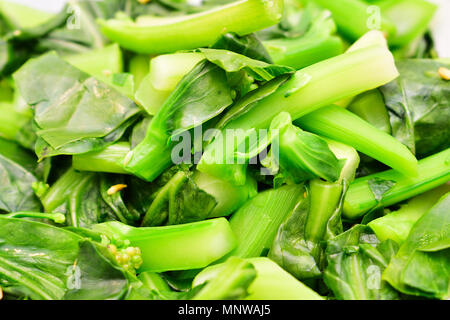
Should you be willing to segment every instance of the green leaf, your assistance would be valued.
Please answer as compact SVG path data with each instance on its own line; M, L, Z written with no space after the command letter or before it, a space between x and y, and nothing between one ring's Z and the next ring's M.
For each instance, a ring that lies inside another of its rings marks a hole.
M309 212L310 200L309 192L307 197L301 197L296 207L280 226L276 237L269 252L268 257L277 263L287 271L299 279L318 278L321 274L321 268L318 261L319 256L311 251L319 244L306 240L305 233L306 223Z
M35 175L36 169L36 161L34 157L15 143L0 139L0 212L4 211L8 212L29 211L40 211L41 205L39 201L35 195L32 187L38 180Z
M344 49L343 42L339 37L334 35L336 32L336 26L330 12L316 6L310 0L304 7L295 0L289 0L289 5L285 10L283 19L278 26L261 31L257 34L263 34L265 40L263 43L275 63L291 66L298 70L302 68L343 53Z
M287 81L289 77L287 76L281 76L269 81L261 86L257 90L253 90L233 104L233 106L228 109L216 126L219 130L224 128L228 123L246 113L258 104L256 103L261 100L275 92L279 87Z
M137 176L151 182L172 164L171 157L172 148L174 144L173 140L180 137L181 133L198 126L219 115L233 102L230 87L228 83L225 71L213 64L205 60L197 64L180 82L150 123L144 139L130 153L125 164L125 169Z
M376 177L367 181L369 187L376 200L379 202L383 199L383 195L388 192L395 186L396 182L396 181L392 180L388 180L377 177Z
M43 139L39 137L37 138L35 146L35 152L40 160L60 155L80 155L91 152L100 151L111 145L122 137L130 126L135 122L139 115L137 115L130 118L116 129L111 132L107 135L103 137L87 138L83 138L79 140L72 141L56 149L51 146Z
M217 65L228 72L237 72L241 70L244 70L257 81L268 81L281 75L292 72L295 70L289 67L271 64L258 60L252 59L248 57L231 51L219 49L212 49L202 48L204 49L197 49L204 54L207 60Z
M27 103L34 107L35 111L34 121L36 126L36 133L41 141L36 148L38 154L41 158L61 154L70 154L83 153L100 148L119 139L126 129L132 122L133 117L137 115L140 111L133 101L123 96L117 91L73 67L59 58L53 52L36 59L32 59L17 72L14 76L20 91ZM56 86L54 80L59 79Z
M75 298L80 299L109 299L120 298L128 288L128 280L123 271L114 266L98 249L96 245L69 231L41 223L12 218L0 218L0 279L4 291L8 294L22 298L54 300ZM14 230L13 234L10 230Z
M152 119L152 117L145 117L144 119L139 122L135 125L134 125L130 138L131 148L134 149L139 143L143 141L146 135L147 131L147 130Z
M208 279L197 294L193 298L193 300L236 300L245 298L249 294L248 289L257 276L257 273L254 266L249 262L237 257L230 257L221 266L215 277Z
M10 41L6 41L0 38L0 75L5 76L10 74L16 70L21 64L25 62L28 56L26 48L19 46L14 46Z
M198 287L204 284L213 283L218 286L216 279L224 279L226 275L233 279L240 280L230 283L234 286L225 287L230 289L238 285L236 293L244 291L247 284L246 282L250 279L252 273L250 268L244 262L248 263L253 266L252 270L256 271L256 276L248 287L248 295L241 298L248 300L324 300L321 296L293 277L271 260L265 257L252 258L241 260L234 257L229 259L224 263L212 265L206 268L195 277L193 282L193 286ZM232 267L237 264L240 265L240 269L236 268L231 275ZM228 292L229 295L234 292Z
M108 186L107 177L97 173L77 172L73 168L69 168L64 174L60 176L41 197L42 203L46 212L59 212L66 215L66 224L70 226L79 227L84 227L101 222L118 220L129 223L134 223L137 219L135 216L127 215L128 211L124 212L120 202L120 194L113 197L107 197L105 189L113 185Z
M318 14L321 10L316 6L309 3L305 6L301 2L294 0L286 0L281 21L276 25L257 32L257 35L264 40L282 38L297 38L303 36L312 26Z
M421 194L415 197L410 199L397 210L380 217L368 223L368 226L376 233L378 238L382 241L389 239L392 239L400 245L406 240L411 230L416 222L435 205L442 196L450 191L450 184L445 184L443 185ZM383 212L382 207L381 210Z
M257 194L257 189L258 187L256 181L251 176L247 176L246 183L241 186L237 186L225 181L199 171L195 171L192 178L197 186L202 190L214 197L217 204L209 215L209 218L216 217L227 216L237 210L251 198Z
M398 290L406 294L446 300L450 297L449 285L450 281L450 251L448 245L448 240L450 237L450 216L447 211L450 205L450 193L448 193L440 199L440 201L418 220L410 232L408 237L390 263L383 275L383 279L387 281Z
M99 176L91 173L85 174L85 173L80 174L80 178L74 181L75 187L69 195L63 205L55 210L65 213L68 226L83 227L109 220L117 220L116 216L111 211L103 201L99 184Z
M190 129L203 123L218 115L227 107L232 104L231 91L228 85L225 72L217 66L208 62L201 62L183 78L155 116L150 126L151 128L160 129L161 133L173 136Z
M140 212L130 205L128 205L128 199L124 196L125 191L122 192L116 192L112 194L109 193L110 188L114 186L121 185L126 186L125 190L128 188L127 180L125 176L117 175L107 175L105 174L100 176L100 188L101 196L103 200L115 214L119 221L132 225L136 225L140 218Z
M264 256L269 251L276 236L278 229L281 224L295 209L305 191L304 185L287 185L276 189L270 189L259 193L254 197L248 201L238 210L233 214L230 220L230 225L236 236L238 241L238 246L229 254L240 257L245 258Z
M389 286L389 284L381 279L382 273L385 269L396 248L395 242L389 240L386 242L380 243L376 236L372 233L367 226L357 225L347 231L328 241L326 252L327 266L324 273L324 281L338 299L343 300L389 300L398 299L398 293Z
M55 223L61 224L65 222L66 219L64 214L58 213L51 213L29 212L14 212L16 213L11 213L2 215L2 217L15 218L26 218L43 219L47 219L52 221Z
M400 73L400 77L380 88L389 112L393 135L412 150L420 158L436 153L450 147L450 133L448 129L450 125L450 82L442 79L437 72L440 67L450 68L448 64L434 60L404 60L395 62Z
M290 115L284 111L272 120L270 131L279 130L279 138L277 142L276 138L273 143L278 143L279 153L279 162L280 166L285 172L296 184L313 178L318 177L331 182L337 181L341 174L342 164L330 149L327 142L318 136L314 134L304 131L292 124Z
M63 298L65 300L115 300L120 299L125 295L129 288L129 284L128 275L121 269L117 266L113 265L110 260L103 255L98 245L89 241L84 241L79 244L79 252L76 261L75 268L68 269L66 273L68 276L67 283L72 285L67 285L68 289ZM77 276L81 279L77 285Z
M179 171L160 189L155 194L154 199L146 213L142 222L142 226L149 226L172 225L198 221L203 220L209 216L216 205L217 204L213 196L198 188L198 187L192 179L189 172Z
M324 266L324 250L322 242L328 239L332 238L341 233L343 228L341 218L342 206L347 184L344 182L334 183L330 183L319 180L312 180L307 191L305 191L304 195L299 201L292 213L288 216L278 229L278 233L273 243L269 253L269 257L298 279L309 279L321 277Z
M262 43L258 39L255 34L251 34L243 36L240 36L234 33L227 33L222 35L219 39L215 44L210 47L213 49L219 49L228 50L248 57L249 58L261 61L268 63L272 63L272 60Z

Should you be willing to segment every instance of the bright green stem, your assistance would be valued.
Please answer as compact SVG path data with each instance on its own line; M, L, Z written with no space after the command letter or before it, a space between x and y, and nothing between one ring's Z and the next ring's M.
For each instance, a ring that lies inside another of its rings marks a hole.
M342 183L331 183L317 179L310 182L310 191L311 197L310 208L305 229L305 236L307 240L317 243L323 240L326 230L327 222L336 210L342 194L343 188Z
M338 106L332 105L316 111L297 120L296 124L309 131L352 146L357 150L377 160L406 175L415 176L417 173L417 160L407 147L385 132L381 131L349 111Z
M243 259L236 257L229 257L225 263L221 264L219 268L213 269L218 271L213 278L209 278L207 283L195 296L192 300L224 300L237 299L246 295L248 286L253 282L256 277L256 271L253 265L249 262Z
M177 148L172 148L175 144L172 140L167 127L167 115L171 113L171 105L178 97L175 91L164 104L161 109L152 120L146 132L145 138L127 155L124 164L126 170L139 177L148 181L152 181L156 178L167 168L173 164L178 162ZM153 84L157 83L161 89L172 86L174 82L176 86L177 79L165 78L164 80L170 84L166 85L157 81L159 78L158 73L164 73L164 67L156 73L156 79L154 83L152 79L153 75L152 72L149 76ZM204 64L200 63L195 69L188 73L191 78L184 78L183 83L177 86L178 93L181 91L185 92L185 89L196 70L200 70ZM192 62L192 59L187 59ZM188 67L186 70L189 71Z
M422 36L427 30L437 8L436 5L424 0L398 0L396 1L385 1L380 4L382 14L394 24L396 28L396 33L390 38L388 38L390 44L397 47L404 46L408 44L417 38Z
M373 29L379 29L385 32L389 37L395 34L396 29L394 24L389 20L382 16L378 6L372 6L361 0L341 0L337 1L325 0L311 0L332 12L333 18L337 25L339 31L351 39L356 40L367 32Z
M248 111L229 123L221 133L225 133L229 129L240 129L244 130L255 129L268 129L274 117L281 112L288 111L293 119L297 119L311 112L344 98L350 97L385 84L396 78L398 74L392 55L388 49L382 46L371 46L340 55L318 63L296 72L294 76L281 86L277 91L257 102ZM219 168L232 156L224 152L223 159L215 159L214 150L220 150L220 140L215 140L207 147L198 167L200 171L211 174L223 179L230 179L222 175L229 172ZM203 159L214 159L213 163L204 166Z
M197 63L204 59L204 55L200 53L177 53L173 54L161 55L152 59L150 63L150 73L144 78L135 95L136 99L150 115L155 115L183 77L193 69Z
M411 199L398 210L390 213L380 218L371 221L368 225L375 233L380 241L384 241L388 239L394 240L397 244L401 245L405 241L408 236L410 231L416 222L432 207L436 204L441 197L450 191L450 184L447 183L437 188L431 190Z
M171 290L167 283L158 273L150 272L143 272L139 274L138 279L145 284L145 286L149 288L158 292L162 292L171 291Z
M47 213L27 212L14 212L16 213L4 214L3 213L2 217L9 218L25 218L44 219L48 219L53 221L53 222L61 224L65 222L65 215L60 213Z
M329 148L327 142L316 135L304 131L293 125L289 113L283 112L273 119L270 130L272 136L277 131L279 135L279 139L273 141L272 148L275 149L277 143L279 146L279 166L290 179L295 183L299 183L317 177L325 180L335 182L340 178L341 164Z
M355 148L339 142L325 138L323 140L327 141L329 149L333 152L337 159L345 161L344 165L342 166L341 173L339 178L338 183L344 182L349 183L353 181L355 177L356 171L358 167L360 162L360 158L358 153Z
M123 47L139 53L154 54L166 53L186 49L193 49L212 45L223 33L232 32L242 35L248 34L266 28L279 22L282 16L283 0L241 0L196 14L171 17L153 17L142 18L135 23L128 21L114 20L100 21L103 33L112 40L118 43Z
M238 244L235 250L233 250L228 256L236 256L244 258L262 256L264 252L270 248L280 225L292 211L305 191L304 187L297 185L293 185L281 187L277 189L273 189L260 193L250 200L235 213L233 215L230 220L230 225L237 238Z
M71 168L63 174L48 190L41 200L41 201L46 212L52 212L61 205L67 201L69 197L73 194L76 188L84 183L84 181L91 179L93 175L78 172Z
M417 195L429 190L449 181L450 177L450 149L446 150L419 161L418 166L418 175L414 177L402 175L399 171L390 170L357 179L351 184L346 196L344 204L344 216L350 219L355 219L360 217L377 205L381 207L389 206ZM392 180L396 182L393 188L383 195L381 201L377 202L369 187L368 181L374 178L378 178L386 180Z
M318 39L310 37L306 38L284 39L277 39L265 41L263 43L275 64L286 65L294 68L297 70L321 61L338 55L343 53L343 44L341 39L336 36L331 36L323 37L319 36Z
M0 102L0 136L8 139L13 140L17 139L21 130L30 120L31 116L28 115L15 110L14 103L6 102Z
M249 294L244 300L324 300L321 296L299 281L271 260L264 257L244 259L253 265L256 270L256 277L247 290ZM193 286L198 286L208 281L212 281L224 270L226 263L209 266L196 276L193 282Z
M378 129L385 132L389 134L391 133L391 128L389 116L383 97L379 91L375 89L364 93L356 97L349 106L348 110L352 112L368 122Z
M150 62L150 57L147 55L136 55L130 59L128 67L129 72L133 75L135 83L136 88L138 88L142 81L149 72Z
M398 74L392 55L388 49L381 46L372 46L343 54L320 62L296 72L294 76L279 88L276 92L261 100L246 113L228 124L225 129L233 129L268 128L273 118L281 112L286 111L291 114L292 119L297 119L313 111L345 98L350 97L385 84L396 78Z
M217 178L211 175L197 171L193 174L193 179L197 186L201 189L214 197L217 202L216 206L210 214L209 218L227 216L239 208L249 199L257 194L257 184L255 180L250 177L247 177L245 184L241 186L237 186L226 181Z
M172 164L171 155L172 157L172 148L167 142L155 137L151 133L151 129L149 129L144 140L135 147L125 158L124 165L125 170L147 181L152 181L157 178L160 174Z
M65 60L77 68L102 80L108 80L112 74L122 72L123 68L122 53L120 48L116 43L102 48L93 50L64 57Z
M167 98L169 97L172 91L164 91L155 89L153 85L150 80L150 74L149 74L143 78L135 94L135 99L140 106L150 115L155 115L162 106Z
M305 228L305 238L313 244L311 251L317 262L320 257L321 248L320 243L325 237L329 221L336 213L340 214L341 202L343 194L347 189L348 184L354 180L356 171L359 165L359 155L355 149L344 144L331 140L325 139L331 151L335 154L336 158L345 162L342 168L339 180L333 183L317 179L310 181L310 206Z
M236 240L228 222L224 217L215 219L192 223L179 225L160 227L144 227L138 228L115 222L100 224L93 227L94 230L105 234L113 239L118 239L130 241L131 246L139 247L141 251L141 256L143 260L143 265L139 268L139 272L149 271L158 272L203 268L222 257L233 249L236 245Z
M72 161L73 168L80 171L103 172L123 174L127 174L129 172L124 169L124 161L127 155L130 151L130 144L127 142L120 142L109 146L102 150L76 155L73 156Z

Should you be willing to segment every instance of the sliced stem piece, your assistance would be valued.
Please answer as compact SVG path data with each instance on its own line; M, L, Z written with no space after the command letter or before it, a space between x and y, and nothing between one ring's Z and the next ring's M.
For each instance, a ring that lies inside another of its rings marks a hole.
M357 179L351 184L345 199L343 212L345 217L349 219L355 219L360 217L370 210L378 206L383 207L392 205L432 189L450 180L450 148L439 153L418 161L418 173L416 177L406 176L395 170L390 170ZM381 200L377 201L369 186L368 181L375 178L395 181L394 187L384 194Z
M200 13L182 16L162 17L154 16L142 17L135 22L124 20L100 20L101 29L105 35L113 41L118 43L125 48L139 53L152 54L159 54L208 46L214 44L223 33L233 32L239 35L245 35L272 26L280 21L283 9L283 0L241 0L206 11Z
M222 257L233 249L236 244L236 240L228 222L225 218L219 218L215 219L185 224L172 226L158 227L142 227L138 228L129 226L118 222L109 222L92 226L91 229L105 235L114 241L120 240L125 241L129 241L131 246L136 247L140 249L143 262L138 271L141 272L147 271L158 272L203 268Z
M417 160L407 147L391 136L383 131L379 130L356 115L347 110L337 106L332 105L316 111L303 117L295 122L299 126L309 131L349 145L353 147L357 150L377 160L406 175L415 176L417 173Z
M130 151L130 144L127 142L120 142L109 146L102 150L82 154L74 155L72 159L72 164L74 169L81 171L102 172L124 174L129 173L124 168L124 161L127 155Z
M292 185L282 187L277 189L273 189L260 193L250 200L233 215L230 220L230 225L237 238L238 246L228 255L245 258L262 256L270 248L280 225L284 220L294 209L296 205L306 191L303 185Z

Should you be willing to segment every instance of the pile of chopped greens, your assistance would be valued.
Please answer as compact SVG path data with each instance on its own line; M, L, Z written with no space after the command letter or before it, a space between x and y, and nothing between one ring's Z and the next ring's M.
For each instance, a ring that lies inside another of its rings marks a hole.
M4 0L0 1L0 299L92 299L159 300L188 299L313 300L450 299L450 57L440 56L434 45L447 35L429 31L438 6L425 0L204 0L196 4L183 0L108 0L100 1L70 0L60 13L48 13Z

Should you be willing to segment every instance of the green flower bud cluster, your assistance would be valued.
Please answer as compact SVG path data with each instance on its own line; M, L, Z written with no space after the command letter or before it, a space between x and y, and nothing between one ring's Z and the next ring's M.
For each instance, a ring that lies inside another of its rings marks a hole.
M114 243L108 243L107 248L114 257L118 264L119 264L125 269L129 271L134 272L142 265L143 261L141 255L141 251L139 247L134 247L130 246L130 242L127 240L124 241L118 238Z

